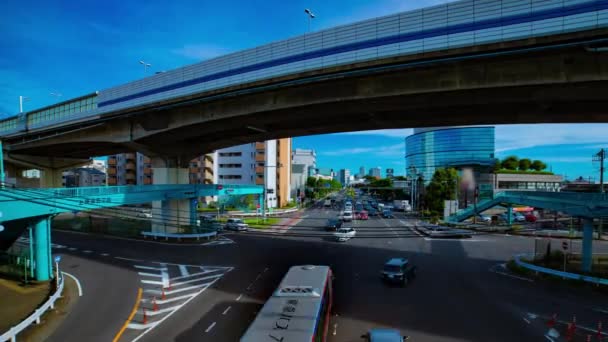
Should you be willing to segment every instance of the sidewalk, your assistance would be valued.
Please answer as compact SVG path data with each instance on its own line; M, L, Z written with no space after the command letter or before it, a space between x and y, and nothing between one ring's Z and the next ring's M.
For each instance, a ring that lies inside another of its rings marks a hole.
M2 298L2 302L0 306L0 334L4 333L13 326L18 324L32 313L37 308L46 301L50 290L50 283L48 282L32 285L22 286L20 281L0 279L0 298Z

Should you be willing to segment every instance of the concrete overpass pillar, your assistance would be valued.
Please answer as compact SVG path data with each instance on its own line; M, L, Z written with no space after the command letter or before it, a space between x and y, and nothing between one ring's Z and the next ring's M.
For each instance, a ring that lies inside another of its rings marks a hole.
M158 201L152 202L152 232L175 233L180 232L179 227L186 225L193 225L196 221L196 205L193 199L177 199ZM175 159L159 158L152 158L153 180L153 184L189 184L189 172L188 168L181 168Z
M593 252L592 254L593 231L593 219L587 218L583 219L582 254L582 272L590 272L592 264L592 258Z
M63 169L42 169L40 175L40 188L59 188L63 187L62 174Z
M41 219L33 224L34 254L33 259L35 263L35 279L38 281L48 281L52 274L51 247L51 222L50 217L46 217Z

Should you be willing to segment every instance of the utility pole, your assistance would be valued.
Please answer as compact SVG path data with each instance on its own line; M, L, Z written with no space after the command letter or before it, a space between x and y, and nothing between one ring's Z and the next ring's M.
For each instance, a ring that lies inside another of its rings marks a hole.
M599 162L600 164L600 192L604 194L604 184L603 177L605 169L604 166L604 161L607 157L607 150L602 148L597 154L593 155L593 161Z
M604 166L604 160L607 158L606 149L602 148L597 154L593 155L593 161L599 161L600 165L600 193L604 193L604 182L603 177L605 169ZM598 235L598 239L602 240L603 230L603 217L600 217L599 220Z

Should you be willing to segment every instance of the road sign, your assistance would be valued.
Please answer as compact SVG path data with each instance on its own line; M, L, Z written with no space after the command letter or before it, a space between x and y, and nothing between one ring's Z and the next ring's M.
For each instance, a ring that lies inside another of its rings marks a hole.
M56 255L54 258L54 261L57 263L61 261L61 257L60 255Z
M568 250L568 242L564 241L563 240L562 245L563 250Z

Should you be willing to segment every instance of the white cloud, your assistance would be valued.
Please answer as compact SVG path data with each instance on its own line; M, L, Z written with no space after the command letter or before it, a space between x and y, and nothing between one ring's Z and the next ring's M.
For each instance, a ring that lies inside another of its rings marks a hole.
M608 124L538 124L534 125L506 125L496 126L496 153L525 148L540 146L567 144L587 144L608 143Z
M350 132L340 133L336 133L336 135L372 135L403 138L413 133L413 129L407 129L388 129L378 130L362 131Z
M359 147L351 148L320 152L319 155L332 156L346 156L354 154L369 154L372 156L399 156L404 157L405 153L405 144L396 144L394 145L383 146L373 147Z
M204 60L219 56L224 55L232 51L227 48L215 45L209 44L189 44L180 48L172 50L173 53L189 58L199 60Z

